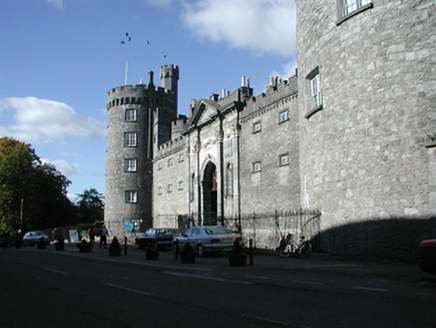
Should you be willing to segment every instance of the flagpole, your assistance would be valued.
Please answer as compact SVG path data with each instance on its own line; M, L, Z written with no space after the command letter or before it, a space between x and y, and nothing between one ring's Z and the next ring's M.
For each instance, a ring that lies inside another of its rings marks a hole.
M127 85L128 68L128 62L126 59L125 72L125 83L123 84Z

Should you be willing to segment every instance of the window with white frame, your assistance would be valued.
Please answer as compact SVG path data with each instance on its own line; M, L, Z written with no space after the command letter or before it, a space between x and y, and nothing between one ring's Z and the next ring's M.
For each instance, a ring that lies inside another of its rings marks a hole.
M137 120L136 113L136 109L132 108L128 108L130 109L126 109L125 114L125 121L129 122L133 122Z
M127 172L136 172L137 170L137 159L135 158L129 158L124 160L124 171Z
M308 105L310 111L304 117L308 118L316 112L323 108L322 102L321 83L320 72L319 67L314 68L306 77L308 81L308 93L309 101L310 105Z
M129 147L133 147L137 146L137 134L134 132L128 132L124 134L124 146Z
M137 191L126 191L125 194L126 202L129 203L137 203Z
M279 166L282 166L289 165L290 161L289 158L289 154L283 154L279 156Z
M178 181L178 190L183 190L183 181Z
M172 192L172 184L168 184L167 188L167 192L170 193Z
M289 111L287 110L280 112L279 117L279 123L281 123L287 121L289 118Z
M252 133L256 133L261 131L261 122L256 122L254 123L253 124L253 128Z
M162 186L159 185L157 191L158 195L161 195L162 193Z
M260 172L261 170L261 162L259 161L252 163L252 171L253 173Z
M366 6L370 7L371 4L372 6L372 0L340 0L341 8L341 13L342 17L344 17L349 15L354 12L358 11L358 10L366 7Z

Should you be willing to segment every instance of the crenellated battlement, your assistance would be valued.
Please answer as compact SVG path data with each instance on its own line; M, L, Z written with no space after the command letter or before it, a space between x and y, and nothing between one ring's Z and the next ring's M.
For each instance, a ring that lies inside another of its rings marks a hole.
M182 135L169 141L165 143L158 147L157 154L155 154L155 159L158 160L163 157L167 156L175 152L179 151L186 146L188 139Z
M108 91L107 104L108 109L118 106L133 104L139 105L144 104L147 99L156 98L164 99L170 97L170 91L162 87L154 88L156 87L152 84L147 85L143 84L139 84L135 86L129 85L119 86Z

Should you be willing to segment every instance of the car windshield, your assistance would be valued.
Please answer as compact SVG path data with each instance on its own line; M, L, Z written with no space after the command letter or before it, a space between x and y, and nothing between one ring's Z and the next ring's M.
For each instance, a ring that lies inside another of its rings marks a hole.
M205 228L205 232L210 235L213 234L229 234L230 232L226 229L220 226L215 226L213 227L209 227Z
M146 232L147 235L155 234L156 232L156 230L152 228L150 230L149 228Z

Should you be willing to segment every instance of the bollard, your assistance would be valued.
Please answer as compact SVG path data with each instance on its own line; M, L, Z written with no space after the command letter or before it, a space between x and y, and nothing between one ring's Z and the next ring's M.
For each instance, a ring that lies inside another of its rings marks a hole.
M179 250L178 240L176 239L174 243L174 247L173 245L174 249L175 258L176 262L178 260Z
M251 237L249 240L249 261L250 265L253 265L253 240Z
M124 253L126 257L127 255L127 236L123 236L125 237L125 246Z

